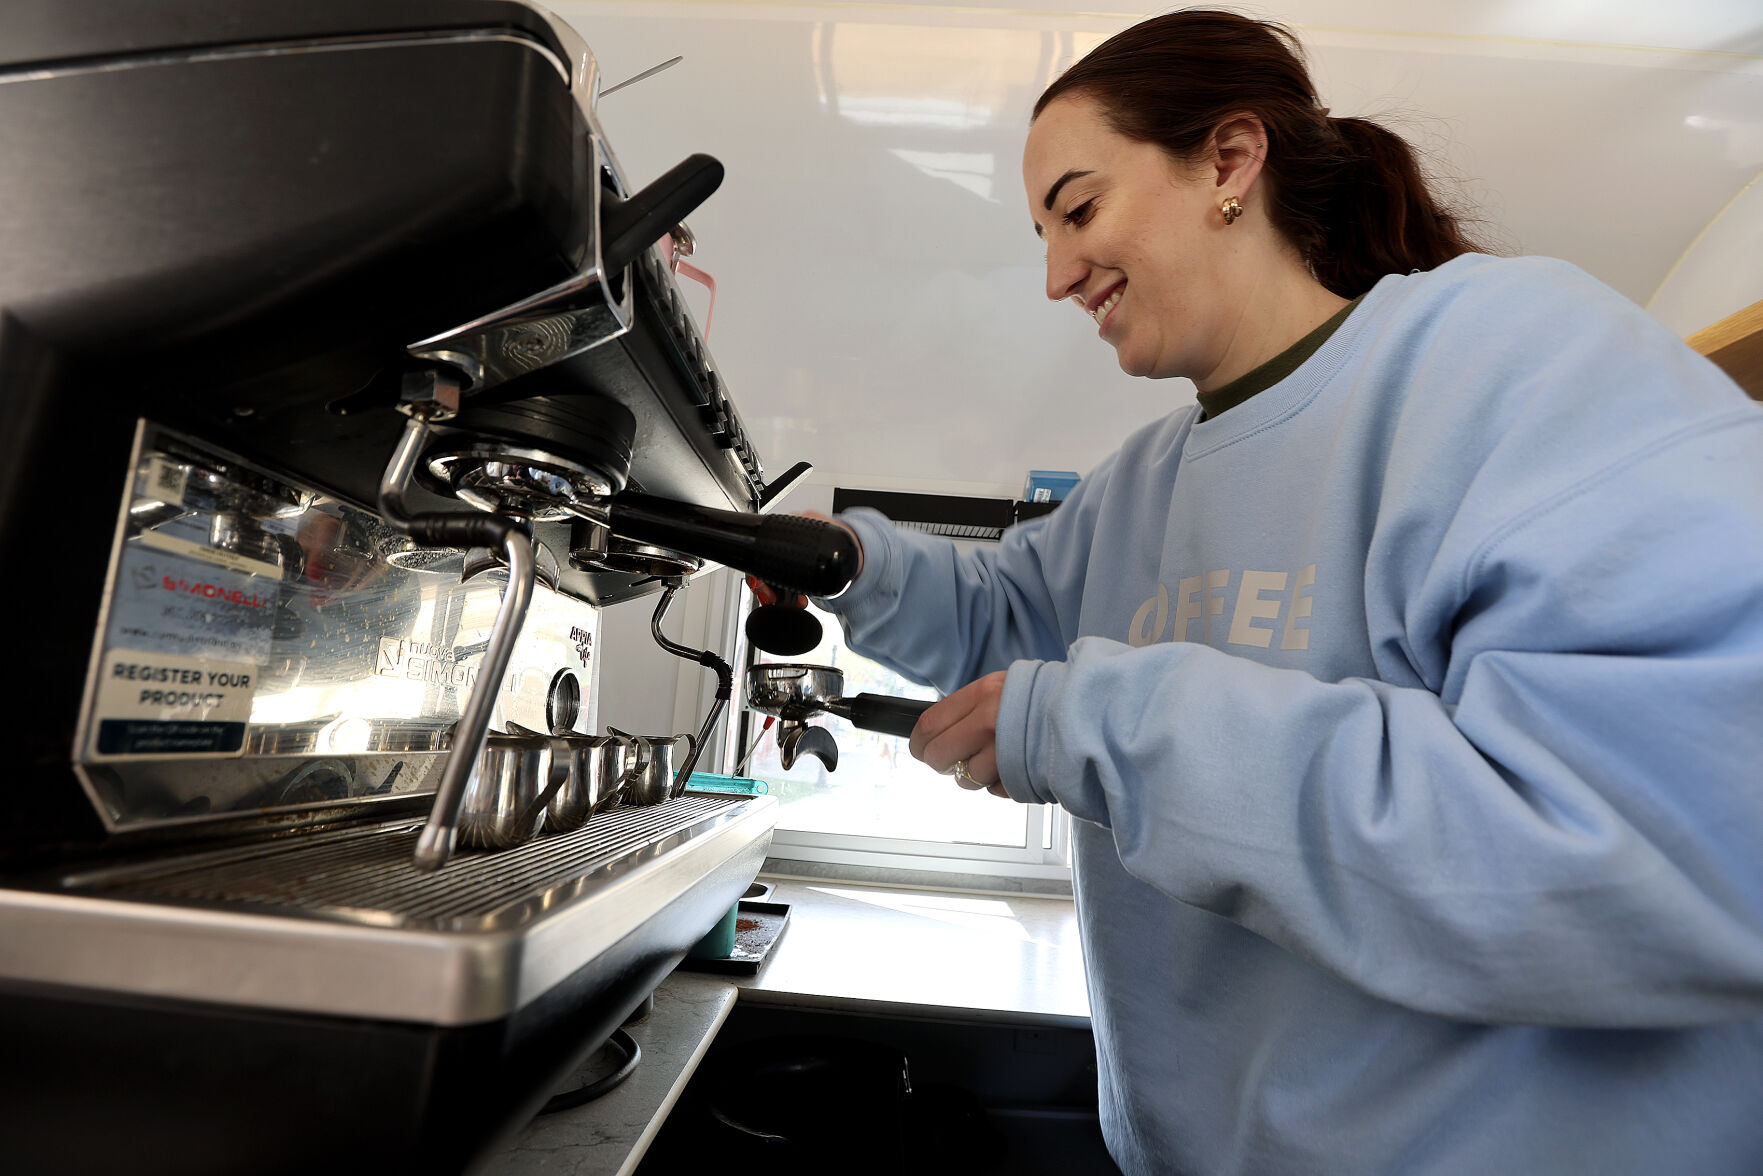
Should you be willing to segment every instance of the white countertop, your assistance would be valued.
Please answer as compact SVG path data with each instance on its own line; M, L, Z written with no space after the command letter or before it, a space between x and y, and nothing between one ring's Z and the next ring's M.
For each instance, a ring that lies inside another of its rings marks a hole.
M895 1015L941 1017L1087 1028L1089 1012L1075 910L1070 899L957 893L832 882L761 878L777 887L767 901L790 904L790 921L756 977L735 978L744 999L808 1007L832 1007Z
M760 878L776 887L764 901L790 904L789 922L754 977L676 971L656 989L653 1013L629 1031L643 1050L643 1060L625 1083L593 1103L534 1120L502 1151L477 1170L479 1176L629 1176L738 1000L928 1019L980 1020L1014 1024L1088 1027L1088 1009L1074 907L1069 899L972 894L806 880Z

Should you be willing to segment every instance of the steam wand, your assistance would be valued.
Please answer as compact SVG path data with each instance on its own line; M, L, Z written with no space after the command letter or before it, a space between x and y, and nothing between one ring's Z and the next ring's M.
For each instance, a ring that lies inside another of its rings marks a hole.
M698 651L672 641L662 631L661 622L679 588L683 585L683 579L672 579L667 585L652 618L652 634L657 643L668 652L714 670L719 678L716 697L699 733L677 773L670 789L670 796L678 796L684 791L706 742L732 695L733 674L730 666L710 650Z
M448 419L457 412L461 387L456 379L435 370L406 376L400 408L409 418L379 485L379 512L387 523L425 546L502 547L509 567L509 581L493 623L479 675L454 730L450 752L426 822L419 836L412 861L418 870L434 871L449 861L456 838L458 817L468 780L481 752L498 691L533 595L536 566L530 538L521 520L490 513L411 513L404 496L429 436L431 421Z

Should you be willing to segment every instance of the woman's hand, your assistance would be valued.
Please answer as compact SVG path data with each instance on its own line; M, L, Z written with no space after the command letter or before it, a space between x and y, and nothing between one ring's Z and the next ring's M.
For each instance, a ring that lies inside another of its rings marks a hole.
M997 720L1006 674L1000 670L968 684L926 710L918 720L910 739L911 754L939 772L956 774L956 782L965 789L984 789L996 796L1008 798L998 775L995 744Z

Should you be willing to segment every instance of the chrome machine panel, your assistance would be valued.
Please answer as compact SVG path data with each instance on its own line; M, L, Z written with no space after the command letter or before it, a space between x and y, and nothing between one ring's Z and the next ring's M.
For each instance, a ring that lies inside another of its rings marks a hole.
M75 767L107 827L119 831L243 815L291 814L345 802L385 800L433 789L461 706L473 688L507 574L479 553L419 549L373 515L206 444L143 421L116 531L100 625L92 650ZM540 583L491 719L496 730L511 721L537 729L595 730L598 610Z

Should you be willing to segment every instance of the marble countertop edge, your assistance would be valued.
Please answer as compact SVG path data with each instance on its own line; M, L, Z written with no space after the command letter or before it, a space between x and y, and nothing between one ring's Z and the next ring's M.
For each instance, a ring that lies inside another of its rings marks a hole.
M667 1118L687 1087L733 1009L739 993L725 981L718 985L704 985L706 989L721 987L728 989L727 997L672 1083L645 1129L633 1145L631 1151L617 1171L616 1176L632 1176ZM680 978L676 972L666 983L676 983Z

